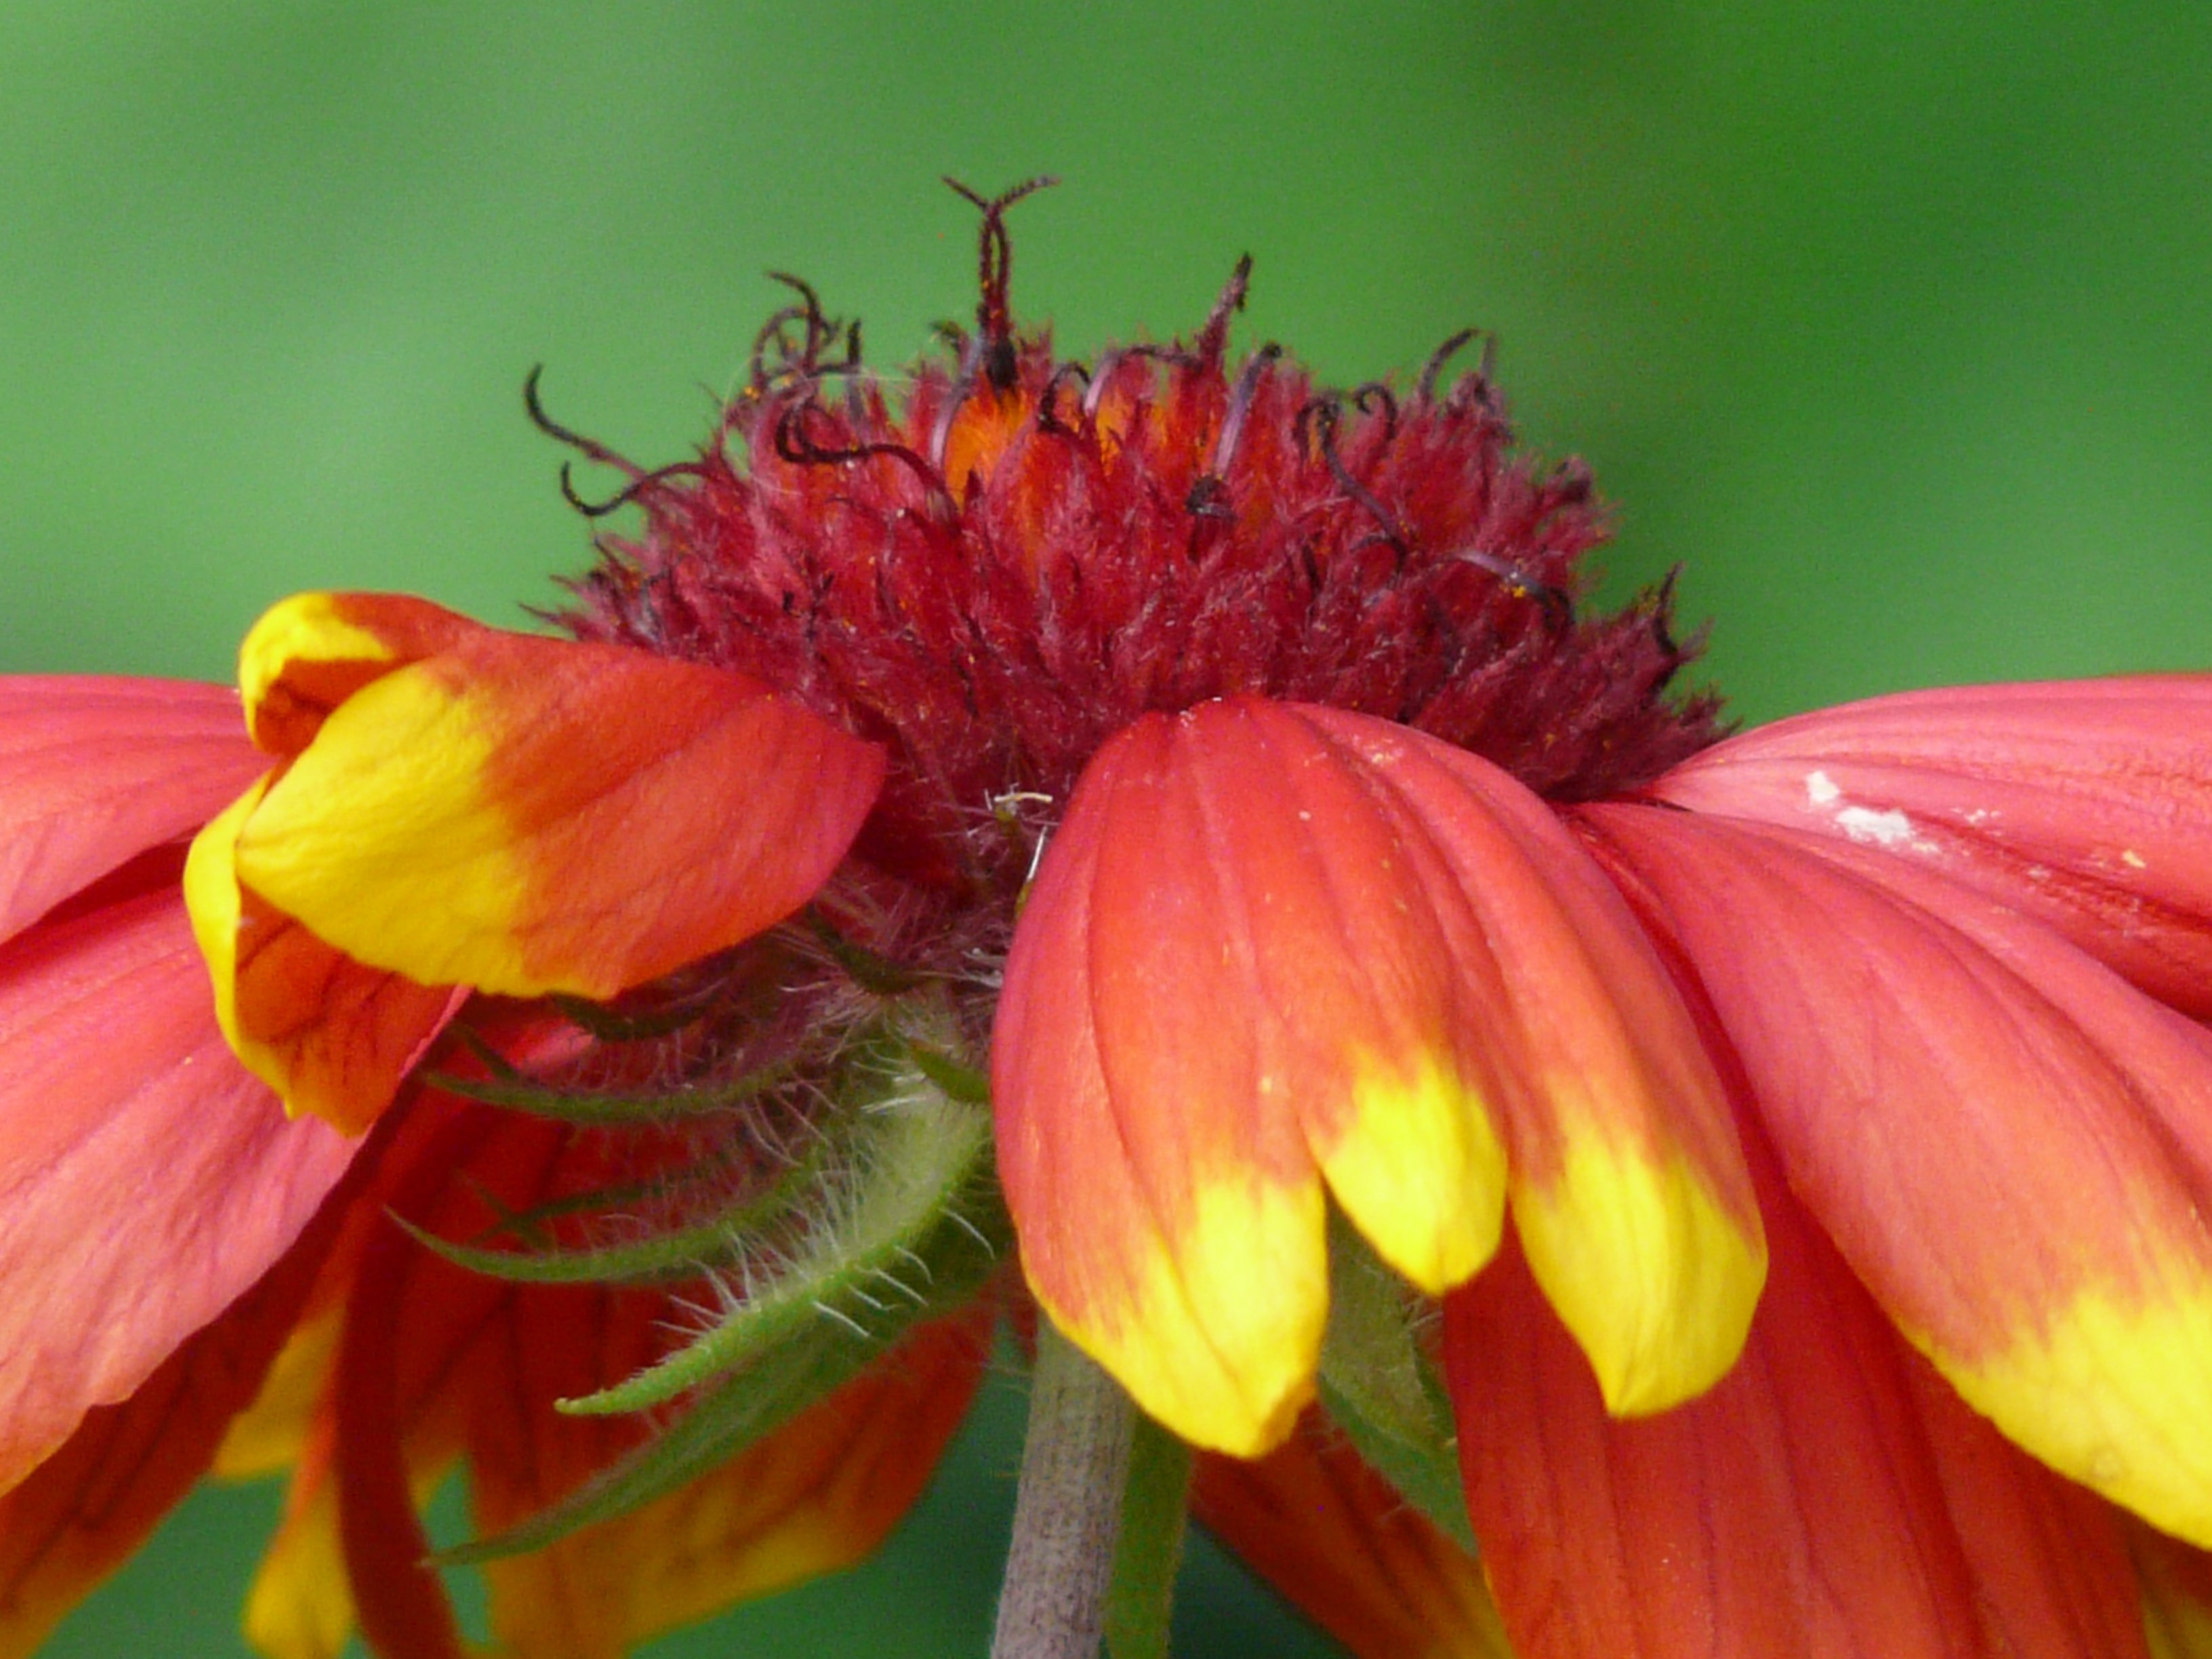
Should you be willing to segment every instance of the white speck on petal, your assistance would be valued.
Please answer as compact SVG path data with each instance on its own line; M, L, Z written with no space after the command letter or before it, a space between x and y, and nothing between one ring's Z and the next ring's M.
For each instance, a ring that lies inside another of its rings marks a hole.
M1876 811L1869 808L1852 806L1840 809L1834 815L1836 823L1853 842L1875 844L1889 850L1936 851L1936 845L1919 837L1910 817L1901 810Z
M1826 810L1838 828L1855 842L1876 845L1889 850L1910 850L1932 854L1939 850L1936 844L1920 836L1911 819L1901 809L1880 810L1844 804L1844 792L1824 770L1814 770L1805 777L1805 789L1809 807Z
M2147 867L2147 862L2142 856L2133 849L2124 849L2120 855L2121 861L2131 869L2141 870Z

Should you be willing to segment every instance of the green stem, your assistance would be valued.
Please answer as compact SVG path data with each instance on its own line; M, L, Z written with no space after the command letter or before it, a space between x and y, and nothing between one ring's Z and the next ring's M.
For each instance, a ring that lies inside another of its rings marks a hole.
M992 1652L993 1659L1097 1659L1131 1449L1135 1408L1109 1376L1041 1318L1012 1540Z
M1186 1442L1141 1414L1136 1420L1106 1613L1106 1644L1110 1659L1168 1659L1172 1598L1184 1540L1193 1455Z

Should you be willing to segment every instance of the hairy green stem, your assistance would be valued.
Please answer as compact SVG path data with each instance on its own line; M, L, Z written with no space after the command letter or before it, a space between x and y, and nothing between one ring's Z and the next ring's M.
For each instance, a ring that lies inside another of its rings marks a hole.
M1109 1376L1041 1318L1012 1540L992 1651L993 1659L1097 1659L1131 1452L1135 1407Z
M1188 1443L1142 1413L1136 1419L1107 1607L1105 1642L1109 1659L1168 1659L1173 1592L1183 1549L1193 1456Z

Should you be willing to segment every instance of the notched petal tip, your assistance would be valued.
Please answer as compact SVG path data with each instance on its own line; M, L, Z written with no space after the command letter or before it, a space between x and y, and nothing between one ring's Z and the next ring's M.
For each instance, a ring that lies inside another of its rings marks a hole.
M1477 1273L1495 1254L1504 1226L1507 1154L1480 1091L1442 1058L1417 1052L1410 1062L1354 1061L1349 1121L1356 1127L1313 1149L1333 1198L1385 1262L1424 1291L1438 1295Z
M1324 1182L1385 1256L1424 1284L1458 1283L1487 1259L1503 1224L1504 1161L1468 1044L1464 966L1403 847L1402 825L1287 711L1247 698L1138 722L1095 757L1042 862L1011 951L993 1049L1002 1173L1033 1289L1070 1337L1117 1375L1152 1414L1197 1443L1249 1456L1279 1442L1310 1394L1327 1308Z
M398 594L308 592L281 600L258 620L241 644L238 672L248 730L258 748L284 758L305 750L331 713L364 686L405 663L419 660L472 635L493 630L426 600Z
M1759 1294L1766 1261L1759 1215L1719 1078L1668 973L1619 891L1552 809L1497 767L1422 735L1340 711L1299 708L1295 714L1406 818L1405 845L1435 862L1422 897L1437 915L1458 921L1468 981L1486 992L1471 998L1465 1019L1499 1091L1513 1215L1537 1279L1587 1352L1614 1412L1631 1414L1664 1408L1706 1389L1734 1362ZM1439 1293L1467 1275L1438 1282L1415 1280Z

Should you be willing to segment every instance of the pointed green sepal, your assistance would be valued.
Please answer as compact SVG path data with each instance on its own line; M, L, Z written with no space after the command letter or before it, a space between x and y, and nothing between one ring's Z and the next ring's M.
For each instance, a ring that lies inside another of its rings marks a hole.
M544 1083L524 1075L488 1047L465 1034L463 1040L484 1061L490 1074L478 1079L433 1072L423 1079L433 1087L459 1097L556 1121L588 1127L621 1127L726 1110L757 1098L789 1080L793 1069L788 1064L766 1066L707 1085L638 1091L575 1089Z
M1421 1334L1434 1315L1413 1290L1382 1263L1341 1217L1332 1212L1330 1228L1330 1307L1321 1363L1318 1391L1324 1409L1360 1455L1419 1511L1470 1553L1476 1547L1462 1493L1453 1415L1440 1376Z
M804 1204L818 1174L818 1165L811 1159L782 1172L774 1182L699 1222L609 1245L576 1249L528 1250L495 1249L448 1241L395 1214L391 1218L416 1241L447 1261L484 1276L523 1284L624 1284L692 1277L744 1252L748 1242ZM503 1220L500 1231L520 1237L538 1228L546 1215L542 1211Z
M998 1208L994 1192L988 1203L989 1119L977 1106L952 1097L905 1060L884 1100L850 1115L806 1205L785 1238L747 1260L743 1279L726 1283L733 1299L729 1311L684 1347L620 1385L559 1405L567 1413L628 1413L664 1403L751 1360L817 1322L835 1322L863 1342L909 1322L917 1310L946 1306L934 1255L975 1251L989 1258L1000 1249L989 1235L1005 1224L981 1212Z

